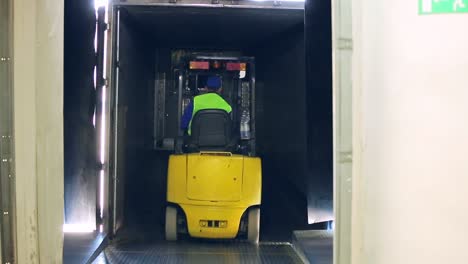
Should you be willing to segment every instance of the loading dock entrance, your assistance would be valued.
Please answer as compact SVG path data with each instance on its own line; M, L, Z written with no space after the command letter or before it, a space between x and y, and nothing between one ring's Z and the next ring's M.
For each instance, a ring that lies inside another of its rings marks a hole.
M255 1L242 1L245 5L232 6L192 5L182 2L175 5L154 1L144 4L137 1L114 2L109 14L109 24L102 33L106 33L108 39L107 58L106 74L102 74L102 87L97 90L99 110L96 126L99 131L103 129L106 136L98 139L98 146L105 145L108 150L103 161L104 183L102 213L103 230L116 239L125 238L132 240L135 235L140 239L161 240L163 233L166 167L169 151L157 150L163 146L157 136L178 128L174 118L160 125L156 108L163 107L168 110L178 96L171 64L175 50L218 50L256 57L257 110L257 129L258 153L264 160L264 187L261 241L268 242L292 241L292 230L310 228L309 224L331 219L331 192L332 188L331 171L327 171L331 165L331 150L316 158L317 171L310 171L310 149L314 142L309 140L307 132L311 125L308 103L310 95L306 87L306 76L304 13L303 7L294 4L279 6L253 6ZM315 125L323 127L317 134L322 135L329 131L329 135L319 140L322 148L331 147L331 120L314 118ZM162 102L157 96L157 87L163 87L168 95ZM309 183L314 173L330 180L315 180L323 187ZM311 188L322 189L323 193L310 195ZM328 65L331 58L323 54L323 65ZM169 110L164 113L169 116L179 114ZM313 105L312 109L319 111L320 105ZM323 210L312 210L315 206Z

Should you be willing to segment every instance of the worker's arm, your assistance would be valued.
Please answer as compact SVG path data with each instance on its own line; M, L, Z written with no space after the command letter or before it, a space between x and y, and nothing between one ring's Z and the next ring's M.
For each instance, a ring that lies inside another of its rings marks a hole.
M193 102L190 102L187 106L184 111L184 113L181 120L181 129L185 131L187 130L191 120L193 112Z

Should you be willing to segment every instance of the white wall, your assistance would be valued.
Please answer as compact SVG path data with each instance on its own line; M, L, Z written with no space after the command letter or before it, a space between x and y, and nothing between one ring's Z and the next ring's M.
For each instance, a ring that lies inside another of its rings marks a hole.
M14 106L16 170L17 255L19 264L48 263L61 263L63 238L62 228L63 222L63 41L63 0L14 0Z
M354 133L352 263L358 264L443 263L468 263L468 137L468 14L418 16L418 0L353 0L354 74L353 82L354 96Z

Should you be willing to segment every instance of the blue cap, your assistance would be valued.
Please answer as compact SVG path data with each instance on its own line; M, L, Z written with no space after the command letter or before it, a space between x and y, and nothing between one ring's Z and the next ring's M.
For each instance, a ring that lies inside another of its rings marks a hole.
M221 81L220 77L216 76L209 76L207 80L207 84L206 86L210 89L214 90L218 90L221 86Z

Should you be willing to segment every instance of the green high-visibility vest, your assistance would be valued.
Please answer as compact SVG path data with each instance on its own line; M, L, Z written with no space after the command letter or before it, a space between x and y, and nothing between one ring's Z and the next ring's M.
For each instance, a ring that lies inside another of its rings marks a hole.
M232 108L221 96L216 93L209 93L200 95L194 97L193 106L192 118L189 124L188 134L190 135L191 133L191 125L193 118L198 111L209 109L217 109L226 111L227 113L231 113L232 109Z

